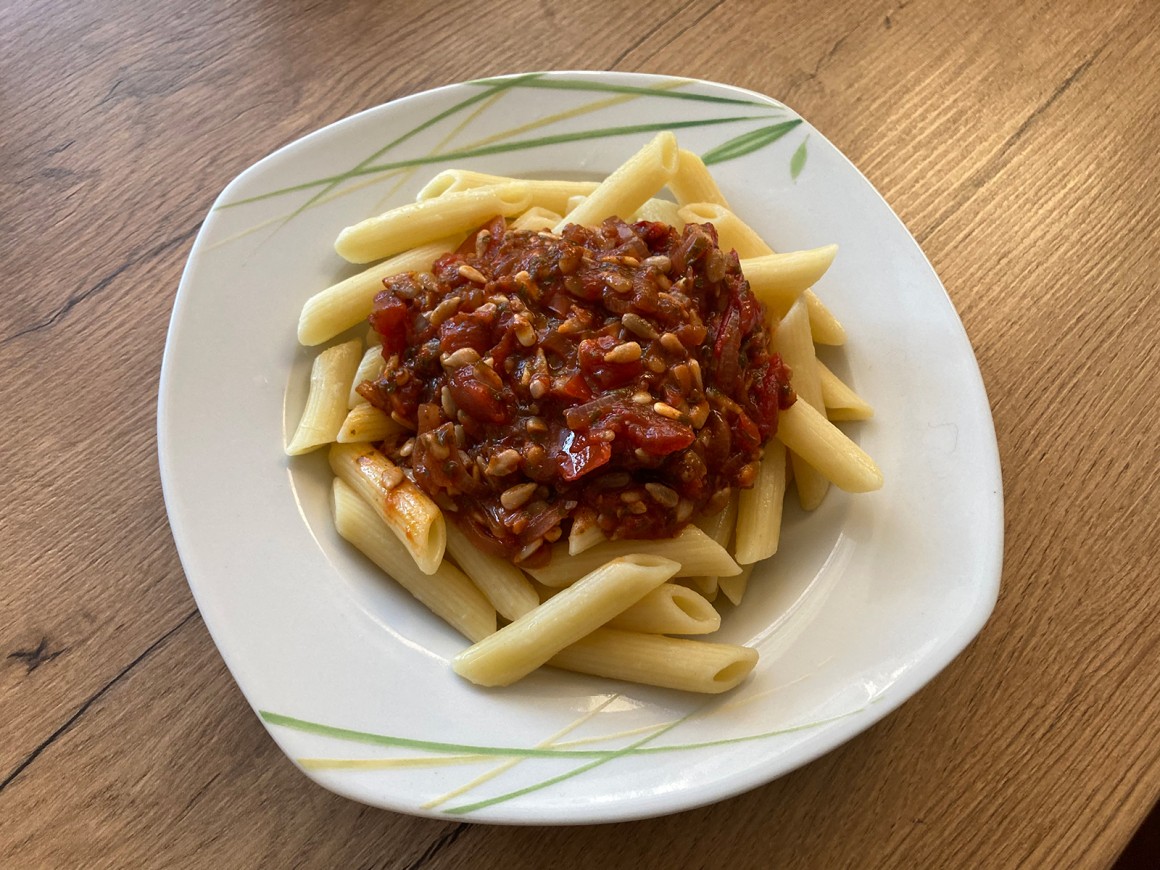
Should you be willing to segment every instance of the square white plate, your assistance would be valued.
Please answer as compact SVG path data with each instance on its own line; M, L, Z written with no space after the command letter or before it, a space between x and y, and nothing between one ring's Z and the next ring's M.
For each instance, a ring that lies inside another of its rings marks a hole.
M784 105L759 94L708 82L616 73L556 72L453 85L396 101L331 125L277 151L242 173L219 197L198 236L178 291L163 365L158 420L162 480L174 538L204 620L238 684L281 748L322 786L369 804L421 815L521 824L602 822L658 815L715 801L762 784L832 749L886 715L945 667L981 629L997 598L1002 549L1001 481L993 425L977 365L957 314L916 242L871 185L828 141ZM506 690L482 690L453 675L447 662L466 643L337 537L329 518L329 472L321 454L288 461L281 448L302 407L312 350L297 346L298 311L311 294L353 272L332 250L341 228L412 197L430 176L449 165L527 177L602 177L660 129L674 129L682 146L717 160L711 168L735 210L780 251L838 242L840 254L816 290L848 328L849 344L823 357L877 408L874 420L846 427L883 468L885 488L865 497L832 491L822 508L807 517L788 504L780 553L754 573L744 604L727 613L718 639L756 646L762 656L753 677L732 693L710 699L545 670Z

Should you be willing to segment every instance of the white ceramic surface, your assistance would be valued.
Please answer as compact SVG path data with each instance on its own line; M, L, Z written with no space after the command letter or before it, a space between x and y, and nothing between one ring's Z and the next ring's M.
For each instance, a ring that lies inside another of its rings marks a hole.
M981 629L997 598L1002 548L1001 481L993 426L981 378L960 321L920 247L864 177L821 135L773 99L723 85L630 74L549 73L444 87L371 109L290 144L246 170L222 193L198 235L177 295L162 372L158 420L162 480L175 541L202 615L236 681L281 748L323 786L366 803L409 813L519 824L598 822L658 815L712 802L763 784L841 744L896 708L948 664ZM822 508L808 517L787 504L781 552L755 572L743 605L726 613L719 639L756 646L762 655L754 675L734 693L710 699L545 670L506 690L481 690L454 676L447 662L465 643L341 540L328 521L329 474L322 454L288 461L281 448L301 409L312 351L298 347L295 332L300 307L311 294L354 271L333 253L333 240L342 227L411 198L431 174L452 165L514 175L596 177L608 173L660 128L672 126L686 149L727 157L711 168L735 209L780 251L838 242L839 257L817 289L849 331L849 344L822 356L877 408L874 420L846 427L881 466L887 482L881 492L857 497L832 490ZM398 161L415 163L390 172L368 171ZM426 759L425 766L400 765L395 759Z

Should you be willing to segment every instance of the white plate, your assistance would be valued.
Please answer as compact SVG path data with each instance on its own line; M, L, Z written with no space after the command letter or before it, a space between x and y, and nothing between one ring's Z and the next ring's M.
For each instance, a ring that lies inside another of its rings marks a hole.
M177 295L162 371L158 420L161 472L174 537L204 620L241 689L283 751L325 788L367 803L413 814L523 824L600 822L658 815L712 802L760 785L832 749L888 714L946 666L980 630L996 601L1001 562L1002 502L997 450L987 399L968 340L940 282L912 237L863 176L827 141L789 109L765 96L717 84L640 75L568 72L459 84L416 95L353 116L288 145L245 171L221 194L198 236ZM744 605L726 616L720 639L756 646L762 655L752 679L727 696L708 699L546 670L504 690L481 690L454 676L447 662L465 643L343 542L328 521L328 471L320 454L288 462L281 447L303 404L311 350L299 348L294 334L302 302L316 291L353 271L333 253L333 240L342 227L410 198L438 170L455 164L493 173L594 178L607 173L661 128L674 128L683 147L730 157L711 167L735 209L779 250L838 242L841 253L817 290L848 328L849 345L824 357L877 407L872 422L846 427L881 465L887 485L875 495L850 496L834 490L813 516L788 508L780 553L755 572ZM404 171L350 173L402 161Z

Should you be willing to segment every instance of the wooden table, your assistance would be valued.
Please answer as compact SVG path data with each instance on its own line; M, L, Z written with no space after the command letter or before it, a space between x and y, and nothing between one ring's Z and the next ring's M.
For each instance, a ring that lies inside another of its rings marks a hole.
M748 867L1108 865L1160 794L1160 577L1159 330L1160 7L1155 2L974 4L895 0L843 4L662 0L648 4L530 3L315 4L294 0L202 3L44 0L0 7L0 365L4 370L0 505L0 866L31 866ZM243 168L282 144L363 108L444 83L499 73L554 68L618 69L705 77L776 95L804 114L865 172L921 242L962 315L989 389L1004 468L1007 524L1003 590L993 618L968 650L912 701L848 745L799 771L735 799L668 818L595 828L498 828L412 818L359 806L314 787L280 754L238 692L198 616L170 537L158 477L154 429L158 374L171 304L188 250L213 197Z

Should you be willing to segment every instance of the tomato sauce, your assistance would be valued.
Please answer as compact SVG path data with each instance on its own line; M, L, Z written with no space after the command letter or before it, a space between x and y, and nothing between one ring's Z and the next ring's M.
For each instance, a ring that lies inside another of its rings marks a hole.
M608 220L599 228L566 227L560 234L509 230L498 217L469 237L457 252L437 259L430 273L411 273L386 279L370 319L383 341L383 376L358 386L360 394L404 425L406 432L382 447L483 548L530 566L546 560L550 544L573 529L597 525L610 539L671 537L696 515L721 510L735 489L753 485L763 443L776 432L778 412L795 401L787 369L770 349L766 314L741 273L736 253L720 251L713 225L687 225L681 233L661 223Z

